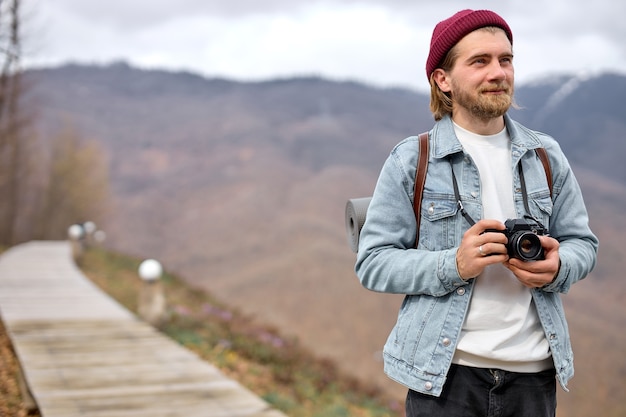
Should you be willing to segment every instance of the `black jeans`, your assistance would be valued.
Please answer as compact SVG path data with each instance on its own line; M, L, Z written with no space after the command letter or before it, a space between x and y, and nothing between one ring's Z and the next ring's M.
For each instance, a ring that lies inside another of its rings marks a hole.
M556 382L554 369L536 373L520 373L491 369L486 369L461 366L453 364L448 374L447 380L440 398L409 390L406 401L406 417L554 417L556 412Z

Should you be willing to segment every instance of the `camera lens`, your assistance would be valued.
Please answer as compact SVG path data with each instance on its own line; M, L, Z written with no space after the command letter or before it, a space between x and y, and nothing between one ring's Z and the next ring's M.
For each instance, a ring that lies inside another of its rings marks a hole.
M509 241L511 255L519 259L526 261L536 260L543 257L543 250L538 236L532 232L525 231L521 232L518 232L512 235Z

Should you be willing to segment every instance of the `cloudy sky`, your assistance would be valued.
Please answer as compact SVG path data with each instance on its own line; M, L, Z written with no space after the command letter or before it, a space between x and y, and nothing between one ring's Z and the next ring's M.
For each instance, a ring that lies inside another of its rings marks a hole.
M27 66L55 65L66 62L101 63L123 60L140 67L190 71L209 77L217 76L246 81L305 75L317 75L333 79L350 79L381 86L400 86L423 90L428 88L424 68L432 30L436 23L465 8L494 10L506 19L513 30L516 76L519 84L554 73L591 73L608 70L626 73L626 2L619 0L478 0L474 1L450 0L153 0L24 0Z

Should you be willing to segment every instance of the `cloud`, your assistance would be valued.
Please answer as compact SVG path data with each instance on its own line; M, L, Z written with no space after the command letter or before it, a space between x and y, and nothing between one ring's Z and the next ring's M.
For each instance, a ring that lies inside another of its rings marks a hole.
M263 16L246 18L214 44L207 43L207 57L221 57L219 62L214 62L213 70L241 77L252 72L266 78L272 74L285 75L296 73L322 74L327 73L340 78L353 78L357 75L362 78L373 79L379 74L405 68L414 75L419 65L416 55L408 53L418 41L415 29L408 26L394 14L379 7L344 8L331 10L324 8L314 7L305 11L296 19L286 16Z
M439 21L466 7L466 1L417 2L413 0L311 0L305 1L267 0L260 2L253 0L180 0L176 2L161 0L110 0L106 2L88 2L81 0L38 0L33 12L41 30L40 46L29 62L42 65L68 61L101 62L123 59L140 66L188 70L206 75L248 80L315 74L333 78L348 78L384 85L399 85L422 89L427 87L424 66L433 27ZM516 72L518 80L524 81L547 73L593 71L608 69L622 71L626 66L625 26L621 21L626 11L626 3L607 0L574 3L567 0L508 2L477 0L472 8L490 8L503 16L513 29Z

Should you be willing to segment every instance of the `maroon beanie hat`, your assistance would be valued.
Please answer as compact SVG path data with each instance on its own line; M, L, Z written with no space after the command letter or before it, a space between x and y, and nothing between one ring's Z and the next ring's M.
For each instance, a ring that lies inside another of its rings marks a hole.
M451 17L438 23L435 27L433 33L430 46L430 50L426 65L426 73L429 80L432 73L438 66L451 48L465 36L471 32L477 29L488 26L494 26L499 27L504 30L512 45L513 42L513 36L510 28L504 19L494 12L487 10L471 10L467 9L458 12Z

